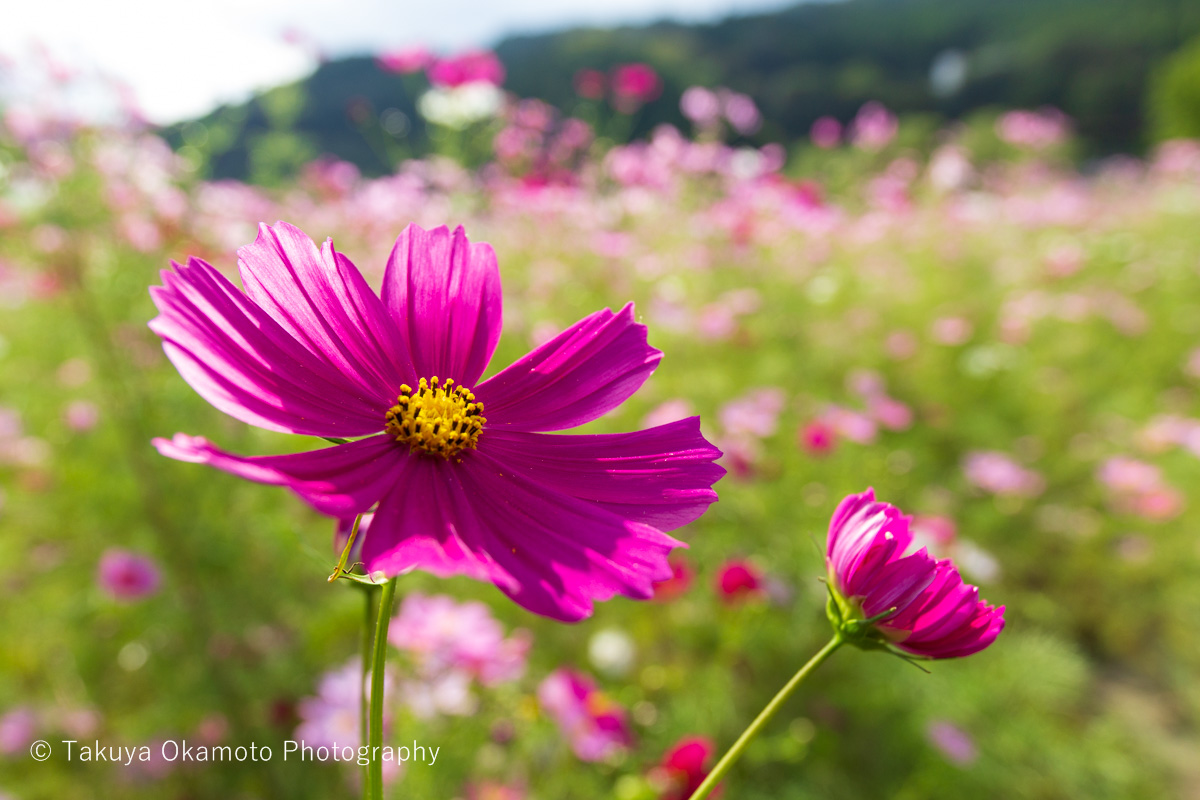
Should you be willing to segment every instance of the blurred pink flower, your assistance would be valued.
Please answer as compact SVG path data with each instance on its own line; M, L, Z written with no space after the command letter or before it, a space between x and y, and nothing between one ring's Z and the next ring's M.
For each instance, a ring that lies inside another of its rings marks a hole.
M435 57L425 46L415 46L407 48L382 53L375 58L378 66L386 71L401 74L408 74L420 71L434 63Z
M874 396L868 401L869 413L874 420L885 429L896 431L905 430L913 424L913 413L910 407L904 403L886 395Z
M956 346L964 344L971 338L973 327L970 321L963 317L953 316L935 319L931 325L931 335L934 341L945 346Z
M711 762L716 754L716 744L711 738L700 736L686 736L675 743L664 755L657 769L664 776L667 787L659 796L659 800L688 800L707 776L711 768ZM715 798L720 796L719 786L709 796Z
M472 83L487 83L497 86L503 85L506 73L504 66L493 52L485 50L472 50L449 58L437 59L427 66L426 70L430 83L437 87L452 88Z
M820 416L820 420L834 431L841 438L860 444L869 444L874 442L877 437L878 428L876 422L865 414L843 407L835 405L830 405L823 410Z
M1133 458L1117 456L1107 459L1098 470L1098 479L1111 491L1122 494L1141 494L1158 488L1162 482L1161 470L1156 466Z
M785 404L786 396L781 388L775 387L755 388L722 406L719 410L718 415L720 422L727 434L737 437L746 436L765 438L772 436L777 430L779 416Z
M937 720L929 723L926 729L927 740L952 763L961 766L968 766L978 758L978 750L972 738L961 728L947 721Z
M1033 497L1041 494L1045 487L1045 482L1041 475L1020 465L1008 455L997 451L975 451L967 454L963 464L965 476L969 483L978 488L996 495L1020 497Z
M604 96L608 81L607 77L603 72L593 69L581 69L575 74L573 83L576 94L586 99L599 99Z
M64 422L70 430L77 432L86 432L95 427L99 420L99 409L94 402L83 400L71 401L64 413Z
M0 717L0 755L10 756L24 753L35 740L37 733L37 716L31 708L22 706L10 710Z
M866 150L880 150L893 140L898 130L898 121L895 115L880 103L872 101L863 105L858 112L851 126L850 139L856 147Z
M833 427L821 419L817 419L805 425L800 429L798 439L802 448L811 455L822 456L831 452L836 448L837 440L837 434Z
M909 653L930 658L964 657L988 647L1004 628L1003 607L993 607L978 599L978 588L964 583L955 565L949 560L935 561L924 548L915 550L909 518L889 503L877 502L872 489L846 497L835 511L829 529L826 559L829 584L833 591L837 612L845 623L887 614L872 625L874 636Z
M611 76L611 84L614 106L624 113L630 113L644 104L657 98L662 90L662 83L656 71L644 62L619 65L613 69Z
M1200 380L1200 347L1191 352L1187 359L1184 369L1185 374L1192 378Z
M518 679L524 670L526 656L531 643L530 635L525 631L518 631L506 639L502 625L494 618L486 605L476 601L459 603L447 595L428 596L415 592L405 597L389 629L388 639L393 646L411 655L420 674L433 675L455 668L476 677L487 686Z
M98 565L97 582L104 591L117 600L130 601L143 599L156 593L160 587L161 579L160 572L154 561L143 555L131 551L119 549L109 549L102 556Z
M1042 149L1063 141L1068 135L1070 128L1070 119L1062 112L1052 107L1046 107L1036 111L1018 110L1007 112L999 117L996 124L997 135L1003 140L1016 146L1038 149Z
M1110 499L1118 511L1137 515L1152 521L1163 521L1176 517L1182 510L1185 503L1182 493L1165 483L1161 471L1157 466L1130 457L1118 456L1107 459L1100 467L1096 476L1109 492Z
M933 548L937 553L954 542L956 538L956 526L953 520L947 517L939 516L916 516L912 518L910 526L914 541L921 546Z
M684 116L699 128L709 128L717 122L721 115L721 103L716 93L710 89L702 86L692 86L683 92L680 101L680 109Z
M686 557L673 555L670 560L672 575L669 579L654 583L654 599L660 601L670 600L683 594L690 589L694 576L694 571Z
M541 706L555 721L568 740L575 755L585 761L604 761L631 747L633 739L624 710L599 691L589 676L571 669L561 668L549 674L539 686L537 694Z
M680 398L673 398L662 403L656 407L643 418L642 423L645 427L655 427L688 418L694 415L694 409L690 401Z
M810 137L814 145L823 149L830 149L838 146L841 142L842 130L842 125L837 119L829 116L824 116L815 120L810 130Z
M751 562L741 559L734 559L726 562L720 568L716 577L716 588L719 598L728 605L752 599L761 598L764 594L764 577L761 571Z
M761 126L762 120L761 114L752 98L744 94L733 92L726 92L720 96L725 117L735 132L744 135L754 134Z
M527 793L523 786L484 781L468 783L465 789L465 800L526 800Z

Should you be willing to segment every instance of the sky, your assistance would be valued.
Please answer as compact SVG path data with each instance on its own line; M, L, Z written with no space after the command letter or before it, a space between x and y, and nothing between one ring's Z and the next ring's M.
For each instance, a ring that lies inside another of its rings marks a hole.
M443 0L439 3L387 0L204 0L198 3L151 0L14 0L5 10L0 28L0 56L21 71L49 59L78 74L108 76L129 87L146 117L159 124L201 115L222 102L239 102L255 90L297 79L313 69L318 52L331 57L424 44L441 53L494 44L506 34L552 30L577 25L613 25L669 18L688 21L707 20L790 5L794 0L473 0Z

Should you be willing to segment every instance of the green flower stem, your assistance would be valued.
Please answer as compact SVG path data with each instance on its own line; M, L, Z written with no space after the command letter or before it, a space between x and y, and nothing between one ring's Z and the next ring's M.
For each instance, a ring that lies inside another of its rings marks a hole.
M751 741L769 721L786 701L802 681L844 643L840 635L836 633L833 638L797 672L766 706L725 754L688 800L700 800L708 796L742 754Z
M383 585L376 624L371 676L371 694L369 734L371 747L367 799L372 800L383 800L382 764L384 683L388 641L388 630L396 588L397 579L393 578Z
M369 705L369 695L367 687L368 668L372 655L373 638L372 633L374 589L363 585L361 589L364 599L364 616L361 649L360 704L359 714L360 724L360 743L364 744L368 741L369 731L368 723ZM363 781L364 791L369 782L369 764L363 768Z

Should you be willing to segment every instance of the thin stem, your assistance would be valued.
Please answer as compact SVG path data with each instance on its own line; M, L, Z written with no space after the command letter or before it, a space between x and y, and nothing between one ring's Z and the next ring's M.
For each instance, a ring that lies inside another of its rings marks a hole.
M393 578L383 585L376 623L371 679L370 725L369 732L371 746L368 788L368 799L373 800L383 800L382 761L384 686L388 630L396 587L397 579Z
M840 636L836 635L797 672L766 706L726 753L691 796L688 800L700 800L708 796L742 754L751 741L769 721L804 679L844 643Z
M359 711L360 727L360 745L368 742L368 732L369 694L367 689L368 665L371 659L372 653L373 638L372 633L374 591L371 587L363 586L361 590L364 598L364 617L361 650L360 707ZM369 783L369 764L363 768L363 785L365 790Z

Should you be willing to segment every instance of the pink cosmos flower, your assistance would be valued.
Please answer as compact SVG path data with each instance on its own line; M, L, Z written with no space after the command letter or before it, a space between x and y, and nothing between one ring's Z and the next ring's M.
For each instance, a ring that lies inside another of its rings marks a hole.
M401 74L411 74L426 68L435 61L433 54L424 46L415 46L410 48L382 53L376 59L376 63L380 68L390 72Z
M646 103L657 98L662 90L662 82L656 71L644 62L618 65L612 72L611 85L615 106L624 113L629 113Z
M0 717L0 755L13 755L25 752L34 741L37 734L37 717L34 711L27 707L18 707L7 712Z
M1045 487L1045 480L1039 473L1026 469L1005 453L994 451L976 451L967 454L963 464L964 475L969 483L987 492L1001 496L1034 497L1042 493Z
M660 795L660 800L688 800L709 773L709 764L716 752L716 745L710 738L701 736L689 736L681 739L664 755L658 769L665 775L667 784L665 792ZM719 796L719 787L709 796L714 797Z
M893 140L898 130L898 121L895 115L879 102L872 101L862 105L853 122L851 138L855 146L865 150L880 150Z
M427 68L427 75L431 84L438 87L453 88L467 84L483 82L498 86L503 84L506 74L504 66L494 52L483 50L465 52L450 58L434 60Z
M810 130L810 137L814 145L823 149L830 149L835 147L840 143L842 134L842 125L837 119L829 116L824 116L815 120Z
M730 604L761 597L764 593L764 583L762 571L748 561L736 559L727 562L720 568L716 580L716 589L723 602Z
M581 69L575 74L573 83L576 93L581 97L588 99L598 99L603 97L607 84L607 77L603 72L593 69Z
M632 745L632 737L623 708L608 699L587 675L561 667L546 677L538 688L538 699L541 705L556 722L569 741L574 753L583 761L601 761L606 760Z
M989 646L1004 627L1003 606L993 607L978 599L978 588L964 583L951 560L935 561L924 548L911 553L914 545L909 518L892 505L876 501L872 488L863 493L847 497L836 510L830 524L826 560L829 584L835 595L838 613L847 621L885 615L871 626L883 643L889 643L909 653L934 659L967 656Z
M97 581L103 590L116 599L127 601L138 600L152 595L158 591L161 580L160 573L155 563L145 556L131 551L116 549L110 549L103 554L99 563L97 573Z
M487 606L479 602L460 603L445 595L427 596L413 592L405 598L389 629L388 638L391 645L412 654L422 675L431 675L450 669L460 669L477 678L487 686L518 679L524 670L526 656L532 641L527 631L517 631L513 637L506 638L502 626L492 615Z
M299 229L283 223L261 227L256 242L238 251L243 291L196 257L163 273L164 285L150 290L160 313L150 324L184 379L209 402L239 420L275 431L333 438L363 437L330 448L281 456L240 457L220 450L201 438L184 435L154 441L162 455L212 466L250 480L289 488L320 512L342 519L376 509L360 555L368 571L395 575L412 568L491 581L522 607L556 619L572 622L590 615L593 602L621 594L642 600L653 596L653 582L671 577L666 554L682 544L664 533L697 519L717 497L711 486L725 471L713 462L721 453L701 436L697 417L639 432L575 436L546 435L598 418L622 403L652 374L662 354L647 344L645 327L634 322L633 307L595 312L487 380L480 380L500 337L502 305L498 264L490 245L469 243L462 228L426 231L412 224L398 238L385 270L382 297L376 296L353 264L327 241L321 250Z
M811 422L801 428L798 439L802 448L811 455L820 456L826 455L835 449L837 442L837 434L833 427L824 421L819 419Z
M708 88L701 86L692 86L683 92L680 101L680 109L684 116L696 125L702 128L710 127L719 120L721 113L721 103L717 93Z
M294 738L309 747L350 747L356 749L361 745L360 710L364 677L361 664L356 658L342 666L323 675L318 686L317 696L303 698L296 708L301 721L294 732ZM384 691L385 705L384 730L391 726L391 707L395 692L395 679L390 670L385 672ZM384 761L384 780L389 783L399 777L402 770L402 762Z
M952 723L942 720L930 722L926 729L926 735L930 743L946 757L950 762L960 766L966 766L974 762L978 756L978 750L972 738L967 732Z

